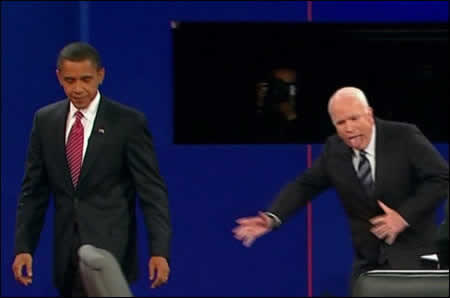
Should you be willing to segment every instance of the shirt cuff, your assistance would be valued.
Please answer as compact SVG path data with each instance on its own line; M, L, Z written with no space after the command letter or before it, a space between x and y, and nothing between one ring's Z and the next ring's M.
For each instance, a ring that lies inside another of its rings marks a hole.
M264 214L266 214L270 219L271 217L272 223L272 229L275 229L279 227L282 223L282 222L277 215L274 214L270 212L264 212Z

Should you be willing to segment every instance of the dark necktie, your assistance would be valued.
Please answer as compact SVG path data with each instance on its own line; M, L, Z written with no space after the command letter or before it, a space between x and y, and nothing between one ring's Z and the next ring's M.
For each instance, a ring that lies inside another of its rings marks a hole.
M84 128L81 122L81 118L83 118L83 114L78 110L75 114L76 119L74 123L71 128L66 145L66 155L70 171L73 184L76 189L76 185L77 186L80 174L82 162L83 147L84 139Z
M374 186L374 182L372 177L371 168L369 161L366 156L367 152L366 152L362 150L360 152L360 159L358 167L358 171L357 175L360 180L362 185L369 196L373 195Z

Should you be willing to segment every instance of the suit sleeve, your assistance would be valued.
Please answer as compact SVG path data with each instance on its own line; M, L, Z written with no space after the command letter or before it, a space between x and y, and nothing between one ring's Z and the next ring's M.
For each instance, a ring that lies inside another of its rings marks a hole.
M411 170L411 175L414 180L416 187L407 203L401 206L398 211L409 224L413 224L419 219L433 211L445 197L448 191L448 177L449 173L448 164L441 155L435 148L426 138L417 127L413 126L412 131L408 134L407 141L407 154Z
M15 253L28 253L33 254L36 249L45 218L46 211L49 203L49 191L47 174L42 156L42 144L39 136L38 119L38 113L35 114L29 143L24 176L17 206L15 240Z
M270 207L268 211L278 216L283 222L306 205L306 203L331 186L330 180L326 168L326 163L329 145L326 143L324 150L318 158L314 162L311 168L300 174L295 180L290 182L282 188L280 192Z
M168 195L166 186L160 174L155 152L152 142L152 138L148 128L146 118L141 114L138 116L128 141L126 150L128 167L133 177L140 201L140 206L144 214L145 222L147 226L150 251L151 256L162 256L168 259L169 257L171 237L171 227L168 202Z

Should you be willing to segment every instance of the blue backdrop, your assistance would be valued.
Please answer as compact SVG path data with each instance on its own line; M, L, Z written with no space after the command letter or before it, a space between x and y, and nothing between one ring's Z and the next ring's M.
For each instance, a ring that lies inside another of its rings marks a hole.
M26 288L18 285L12 275L15 210L23 172L26 151L33 114L39 107L65 97L55 77L55 64L58 51L69 42L82 39L91 43L101 52L106 69L106 79L101 89L104 94L141 110L148 116L162 173L168 185L170 204L174 227L171 276L169 284L159 289L149 289L147 265L148 257L142 217L138 217L139 229L140 279L131 286L136 296L306 296L308 292L306 211L301 212L281 229L258 240L251 249L244 248L231 234L235 218L254 214L268 205L282 185L307 168L307 145L207 145L185 146L173 144L173 72L170 21L307 21L307 2L259 2L255 1L189 2L23 2L1 1L2 32L1 95L1 200L1 294L7 296L48 296L57 294L52 283L52 208L49 213L34 260L33 285ZM328 191L312 203L313 239L312 295L347 296L352 256L352 250L346 219L333 191ZM378 2L328 1L312 3L312 21L358 22L362 21L385 22L448 21L448 1L382 1ZM444 156L448 161L448 144L435 144ZM312 144L313 159L319 154L322 144ZM447 119L436 119L447 125Z

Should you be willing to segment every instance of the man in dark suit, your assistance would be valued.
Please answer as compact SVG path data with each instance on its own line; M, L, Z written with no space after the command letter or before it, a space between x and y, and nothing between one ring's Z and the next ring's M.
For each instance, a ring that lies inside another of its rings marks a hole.
M338 134L329 137L321 154L314 164L295 180L284 187L267 212L260 212L257 216L238 219L238 225L233 231L236 238L243 241L244 245L249 246L259 237L273 230L321 192L331 187L335 188L349 219L355 256L353 275L353 279L363 272L374 269L404 269L421 268L420 255L436 251L433 237L436 227L433 221L433 212L447 193L448 183L448 164L434 147L414 125L385 121L375 118L363 92L355 87L345 87L340 89L330 98L328 111Z
M62 296L81 296L86 295L80 280L77 253L78 248L85 243L108 250L117 258L128 281L134 280L137 274L136 243L136 194L140 199L140 204L149 233L150 249L149 274L155 288L167 282L169 274L168 264L171 236L171 229L166 185L160 175L151 137L144 114L101 95L98 89L104 78L105 72L98 52L89 44L78 42L67 45L60 51L57 64L57 77L66 94L66 99L44 107L35 114L30 140L24 178L18 203L15 239L15 256L13 270L16 279L25 286L32 282L32 256L37 246L49 201L49 195L53 194L55 207L54 232L54 281Z

